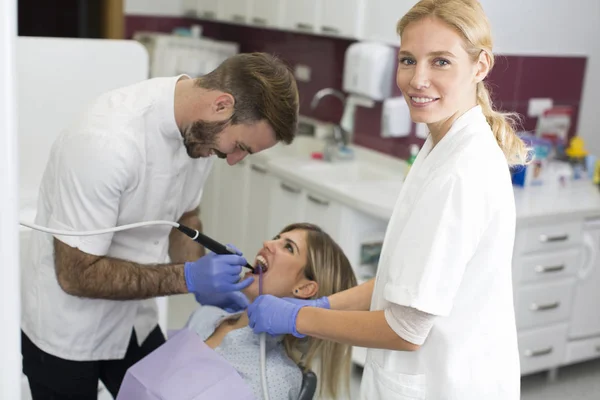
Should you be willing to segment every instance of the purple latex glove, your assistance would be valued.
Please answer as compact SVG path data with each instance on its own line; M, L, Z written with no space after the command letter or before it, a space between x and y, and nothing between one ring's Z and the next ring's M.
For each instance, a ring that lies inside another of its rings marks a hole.
M302 299L285 297L283 300L297 305L327 309L331 309L330 303L327 297L322 297L317 299L311 300Z
M248 308L249 326L253 329L254 333L261 333L265 332L273 336L288 334L292 334L300 339L306 336L299 334L296 329L296 321L298 313L303 306L295 304L271 295L262 295L257 298Z
M238 291L212 294L209 296L202 296L195 294L196 301L202 305L210 305L218 307L230 313L234 313L242 311L248 308L249 304L249 301L243 293Z
M212 252L194 262L189 262L185 263L184 272L186 284L188 291L194 293L197 301L201 304L217 306L226 310L234 310L238 311L246 308L248 304L248 300L240 291L252 284L255 279L251 277L239 283L239 276L242 270L242 266L246 264L246 260L235 246L229 245L227 246L234 250L237 254L219 255Z

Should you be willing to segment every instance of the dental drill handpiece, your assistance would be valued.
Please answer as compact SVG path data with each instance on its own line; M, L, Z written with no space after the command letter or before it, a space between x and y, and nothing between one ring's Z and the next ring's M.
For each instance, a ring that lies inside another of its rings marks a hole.
M216 254L235 254L235 250L230 249L220 243L196 230L180 224L177 229L196 242L202 245ZM254 272L254 267L248 263L244 266Z

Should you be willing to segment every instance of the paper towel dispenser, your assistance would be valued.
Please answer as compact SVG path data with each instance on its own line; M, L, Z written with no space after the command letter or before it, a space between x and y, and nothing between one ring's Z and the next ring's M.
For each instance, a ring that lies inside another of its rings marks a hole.
M348 93L363 96L377 101L381 101L391 96L392 88L394 84L394 73L396 64L395 60L396 52L394 48L385 44L376 42L358 42L350 45L345 54L345 59L343 79L343 90Z

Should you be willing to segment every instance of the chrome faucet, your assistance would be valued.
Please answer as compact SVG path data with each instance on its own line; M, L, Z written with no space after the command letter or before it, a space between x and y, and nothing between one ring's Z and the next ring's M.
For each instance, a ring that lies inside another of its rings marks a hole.
M313 97L310 104L311 110L315 110L322 98L329 96L333 96L339 99L342 103L343 107L345 107L346 99L345 95L341 91L331 88L325 88L318 91ZM333 128L333 132L332 137L335 145L341 145L345 147L349 144L349 133L344 130L338 122Z

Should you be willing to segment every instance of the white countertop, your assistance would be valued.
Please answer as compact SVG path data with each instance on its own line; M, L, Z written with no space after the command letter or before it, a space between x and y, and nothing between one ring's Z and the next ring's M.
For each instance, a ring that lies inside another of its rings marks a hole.
M300 137L290 146L280 146L251 157L250 162L256 162L268 167L272 173L284 179L298 184L312 191L377 218L386 220L390 218L404 178L406 162L359 146L353 146L355 153L355 161L337 161L333 163L310 159L306 154L316 150L322 150L322 143L313 139ZM589 181L576 181L568 183L566 187L550 186L551 185L524 188L514 187L516 209L518 223L522 223L551 218L600 217L600 190ZM366 178L358 181L352 177L354 168L353 163L362 165L367 172L375 170L381 172L370 179ZM347 169L347 178L341 173L325 174L326 166L330 166L337 171Z
M514 189L517 217L518 223L529 222L535 220L553 218L600 217L600 189L589 180L583 181L575 181L568 183L566 187L550 186L537 186L525 188L515 187Z

